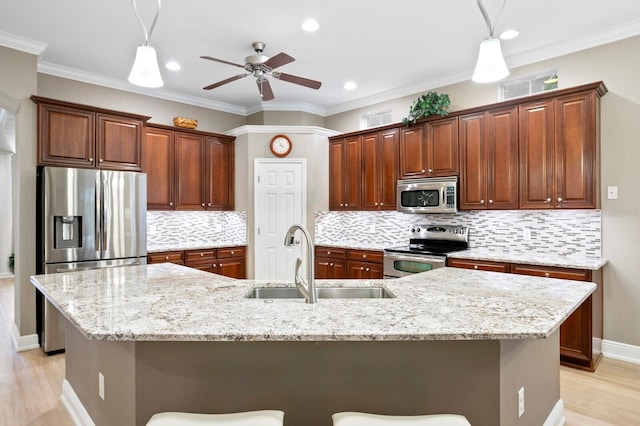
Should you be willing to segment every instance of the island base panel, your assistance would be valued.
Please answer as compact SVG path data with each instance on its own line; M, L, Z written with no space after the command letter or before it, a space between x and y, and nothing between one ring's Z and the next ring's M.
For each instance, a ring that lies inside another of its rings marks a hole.
M165 411L216 413L278 408L285 412L285 426L331 426L331 413L349 410L398 415L452 413L465 415L472 424L510 425L541 425L559 400L558 334L542 340L480 341L318 342L112 342L86 340L73 326L67 345L67 379L96 424L144 425L154 413ZM526 410L522 417L517 417L517 391L522 385L526 391ZM105 375L105 401L98 397L98 370Z

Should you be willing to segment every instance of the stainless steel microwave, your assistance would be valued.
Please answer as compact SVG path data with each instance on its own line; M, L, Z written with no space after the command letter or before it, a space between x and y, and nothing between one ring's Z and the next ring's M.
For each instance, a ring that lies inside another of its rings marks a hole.
M397 211L407 213L457 213L457 198L458 178L454 176L452 177L397 180Z

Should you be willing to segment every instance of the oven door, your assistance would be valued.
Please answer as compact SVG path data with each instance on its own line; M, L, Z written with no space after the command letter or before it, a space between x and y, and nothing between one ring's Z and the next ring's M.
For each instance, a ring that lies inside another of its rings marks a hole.
M385 252L384 257L384 278L398 278L414 274L428 271L446 266L446 258L438 256L420 255L408 254Z

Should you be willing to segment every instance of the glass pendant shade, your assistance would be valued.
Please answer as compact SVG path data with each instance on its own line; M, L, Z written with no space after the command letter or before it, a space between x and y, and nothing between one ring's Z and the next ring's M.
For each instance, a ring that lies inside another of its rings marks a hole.
M128 78L129 82L136 85L144 87L155 88L163 86L163 82L158 65L156 50L151 46L144 44L139 46L138 46L134 63Z
M487 37L480 45L478 58L475 70L472 79L476 83L485 83L494 82L503 79L509 75L509 71L507 67L502 54L500 40L495 37Z

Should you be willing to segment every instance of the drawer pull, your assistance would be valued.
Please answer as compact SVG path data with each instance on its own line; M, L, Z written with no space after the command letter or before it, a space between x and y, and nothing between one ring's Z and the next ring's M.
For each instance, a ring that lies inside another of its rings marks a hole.
M200 257L203 257L204 255L204 253L200 253Z
M474 265L473 269L474 268L476 271L478 269L478 265Z
M430 168L428 169L429 173L432 173L433 171L434 170Z
M233 255L236 253L233 251L231 251L230 254Z
M165 256L165 260L168 260L169 258L169 256Z
M366 270L368 273L370 270L370 268L367 267Z
M331 251L327 251L327 255L331 255Z
M319 262L319 265L324 266L329 266L329 264L325 262Z
M550 274L548 272L545 272L544 277L548 277L546 278L550 277Z
M88 162L93 162L93 158L92 157L88 159Z
M332 267L334 266L334 263L329 263L329 266Z
M368 256L366 254L361 257L364 259Z
M364 269L364 267L360 267L360 270L363 271Z

